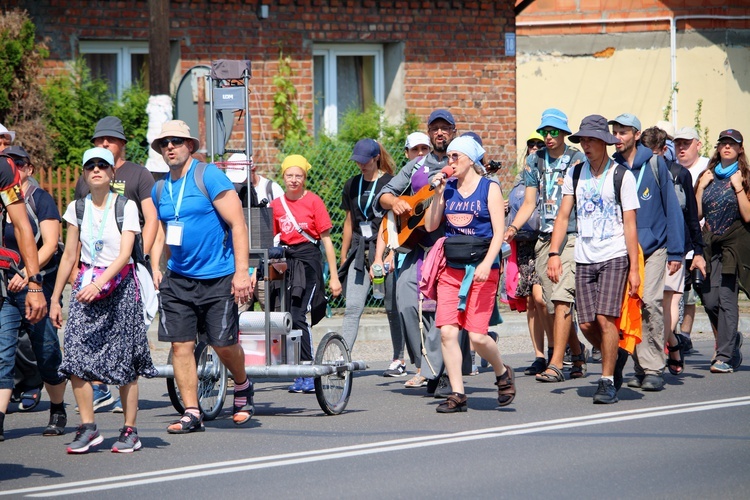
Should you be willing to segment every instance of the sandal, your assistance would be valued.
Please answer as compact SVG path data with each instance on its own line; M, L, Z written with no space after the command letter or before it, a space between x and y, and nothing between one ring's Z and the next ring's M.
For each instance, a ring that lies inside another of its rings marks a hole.
M546 369L547 365L547 360L543 357L536 357L533 363L529 367L524 370L524 375L536 375L542 372Z
M254 414L253 396L254 394L253 385L252 383L244 390L234 392L233 413L233 421L235 425L242 425L248 422ZM245 398L245 404L241 405L236 405L237 398Z
M506 371L502 376L496 377L496 383L498 394L498 405L501 407L509 405L515 397L516 393L516 389L514 381L514 374L513 370L509 365L505 364Z
M49 424L44 430L42 434L44 436L59 436L65 434L65 427L67 424L67 415L64 413L52 413L50 415Z
M444 402L437 406L436 412L441 413L446 413L467 412L467 395L453 392L447 398Z
M201 413L199 417L195 417L192 413L186 411L180 419L174 422L167 428L167 432L171 434L185 434L195 432L202 432L206 430L203 424L203 414Z
M30 411L37 407L41 400L41 388L35 388L24 392L20 396L21 400L18 407L19 411Z
M667 345L667 349L669 354L667 358L667 367L670 373L675 376L678 376L684 372L684 355L683 348L684 350L683 341L680 335L675 335L677 339L677 345L671 346ZM679 360L672 359L670 354L674 352L679 352Z
M558 368L554 365L549 364L547 368L547 371L545 371L536 375L536 380L540 382L551 383L560 382L564 382L565 378L563 372ZM553 373L551 374L547 372L551 370Z
M573 379L584 378L587 374L587 361L589 353L588 350L582 342L581 345L581 353L578 355L571 355L571 362L575 364L570 368L570 378ZM582 362L582 365L575 365L576 362Z
M419 374L416 375L403 384L407 388L418 388L427 386L428 380Z

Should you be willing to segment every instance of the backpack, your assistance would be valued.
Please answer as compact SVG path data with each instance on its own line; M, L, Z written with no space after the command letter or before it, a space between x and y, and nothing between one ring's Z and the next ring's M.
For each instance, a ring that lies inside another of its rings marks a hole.
M27 213L29 217L33 220L35 229L34 237L37 247L42 237L41 232L40 222L37 215L36 203L32 195L40 187L32 180L28 189L24 193L24 200ZM60 258L64 250L64 245L62 241L58 239L58 247L56 252L50 260L49 268L40 270L40 274L45 275L55 272L57 270Z
M131 256L135 264L141 264L145 266L147 270L151 273L151 269L148 262L149 258L144 254L143 245L142 233L135 234L135 239ZM124 217L124 207L129 199L118 194L115 201L115 217L118 230L121 234ZM85 197L75 201L75 207L77 223L79 228L82 226L85 207Z
M518 231L514 239L520 241L531 241L537 239L540 227L540 212L537 207L532 213L527 221ZM508 200L509 212L507 220L512 222L523 203L525 198L525 186L523 182L519 181L511 190L508 195ZM538 204L539 196L537 193L537 206Z
M683 211L683 215L687 213L686 203L687 199L687 196L683 187L681 183L677 180L680 172L683 167L677 162L671 162L666 160L669 166L670 173L672 176L676 196L681 209Z
M623 179L626 167L625 167L616 162L613 177L615 200L620 207L622 213L621 192ZM574 167L573 176L573 186L574 206L576 201L576 196L577 186L584 163L579 163Z

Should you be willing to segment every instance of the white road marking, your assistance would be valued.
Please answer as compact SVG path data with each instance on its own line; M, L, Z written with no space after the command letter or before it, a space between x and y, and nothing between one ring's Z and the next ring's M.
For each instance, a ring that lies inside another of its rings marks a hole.
M46 497L130 488L136 486L231 473L374 454L432 446L436 446L478 440L543 432L680 414L715 410L750 405L750 396L641 409L534 422L498 427L479 429L448 434L441 434L385 441L341 447L227 461L104 478L107 482L102 484L102 478L38 487L24 488L0 492L0 496L21 495L32 497Z

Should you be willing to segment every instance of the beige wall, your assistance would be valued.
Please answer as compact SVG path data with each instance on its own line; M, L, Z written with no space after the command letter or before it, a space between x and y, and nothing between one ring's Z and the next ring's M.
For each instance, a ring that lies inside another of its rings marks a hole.
M557 37L519 37L517 64L517 128L519 156L523 152L527 136L538 126L542 111L549 107L557 107L568 114L571 129L575 132L583 116L596 113L611 119L623 112L631 112L637 115L645 128L662 119L671 91L670 49L668 32L609 35L581 35ZM697 100L703 99L701 125L709 130L709 143L713 144L721 130L735 127L750 139L750 45L744 39L727 44L711 42L717 39L717 34L686 33L677 37L677 80L679 87L677 102L677 126L693 126Z

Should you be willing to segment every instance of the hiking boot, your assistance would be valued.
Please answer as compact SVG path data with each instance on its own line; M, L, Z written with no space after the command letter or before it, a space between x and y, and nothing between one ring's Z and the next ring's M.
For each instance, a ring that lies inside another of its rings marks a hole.
M608 379L601 378L598 383L598 387L593 397L593 404L612 404L618 402L617 393L613 382Z
M62 413L51 413L48 425L44 430L42 434L44 436L59 436L65 434L65 427L67 424L67 416L64 412Z
M384 371L383 376L386 377L402 377L407 375L405 363L403 363L399 360L395 360L390 364L388 369Z
M649 391L653 392L660 391L664 388L664 381L663 377L659 375L647 374L644 378L641 385L641 389L644 391Z
M72 454L79 454L88 452L90 448L98 445L103 442L103 438L99 433L95 424L82 424L77 429L74 440L67 447L67 453Z
M114 453L131 453L140 449L142 445L137 433L137 428L126 426L120 429L120 436L117 442L113 444L111 451Z

